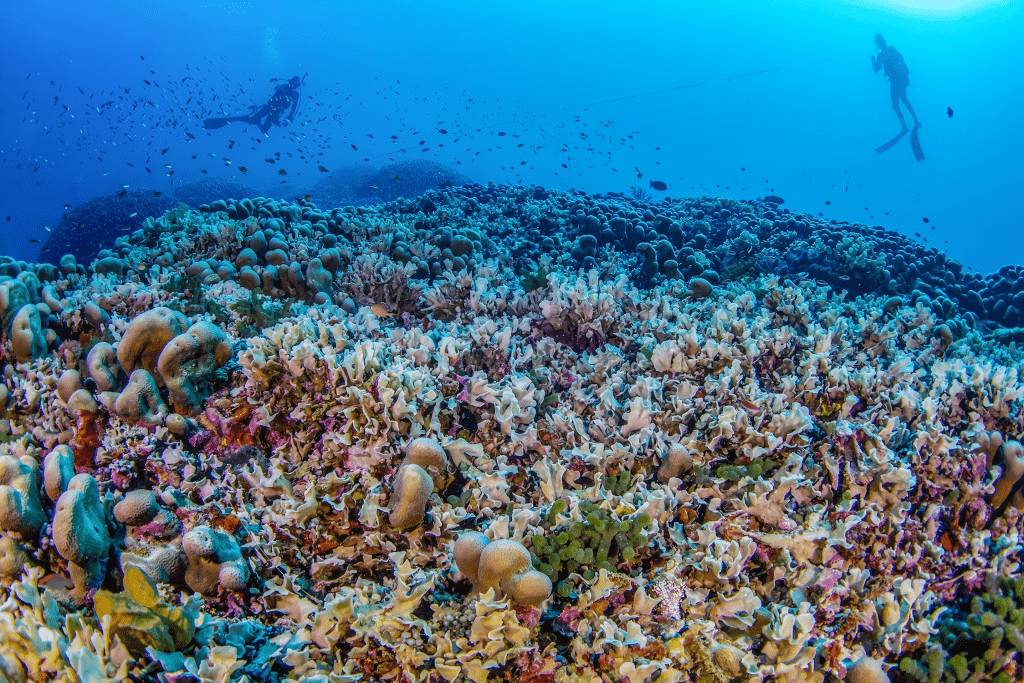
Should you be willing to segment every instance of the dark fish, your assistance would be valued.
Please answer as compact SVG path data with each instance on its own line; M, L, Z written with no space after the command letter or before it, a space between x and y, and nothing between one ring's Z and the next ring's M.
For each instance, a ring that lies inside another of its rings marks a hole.
M153 196L161 196L163 193L160 191L154 191L153 194Z
M651 188L657 191L667 191L667 184L661 181L655 181L653 180L648 182Z
M764 201L778 205L785 203L784 199L778 196L773 195L769 195L764 197Z
M127 191L123 189L117 193L117 196L122 197L126 195L127 193Z
M243 173L245 173L247 172L247 168L244 166L239 166L239 170Z
M396 176L393 177L393 181L397 183L400 182L400 177L396 175Z
M287 174L287 171L284 169L279 169L278 173L283 176Z
M28 241L28 242L33 243L38 243L42 242L38 239L36 238L30 238Z
M353 144L350 143L350 145L352 148L352 149L357 151L357 147Z
M319 171L324 172L329 172L327 168L322 165L319 165L318 168Z
M951 107L947 107L947 116L950 118L954 117L953 116L953 111Z
M6 216L6 221L10 222L11 220L11 216Z
M926 217L924 217L923 220L924 223L928 223L930 222L928 218Z

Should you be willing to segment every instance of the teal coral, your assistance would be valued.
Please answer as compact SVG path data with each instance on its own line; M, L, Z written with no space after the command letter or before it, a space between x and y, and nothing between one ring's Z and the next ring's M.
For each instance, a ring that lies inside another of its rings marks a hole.
M532 271L524 269L520 271L520 284L525 292L530 293L547 285L548 281L548 276L556 271L549 263L541 262L536 269Z
M637 556L639 550L648 546L649 540L644 530L651 521L649 514L641 513L625 518L585 500L579 503L580 511L587 516L581 521L555 526L556 517L566 508L565 500L559 499L549 508L543 525L550 530L545 535L534 535L531 539L534 566L554 582L568 577L570 573L579 572L586 580L592 580L600 569L616 572L616 566L622 563L630 564ZM563 581L558 584L557 593L568 598L570 584ZM623 475L628 480L628 472ZM615 487L620 487L617 481Z
M1021 670L1024 642L1024 577L998 577L989 571L985 579L986 592L962 600L941 616L937 623L939 633L931 638L924 654L919 656L907 655L900 660L899 669L902 679L895 679L897 683L953 683L974 682L1011 683L1016 680L1013 672Z

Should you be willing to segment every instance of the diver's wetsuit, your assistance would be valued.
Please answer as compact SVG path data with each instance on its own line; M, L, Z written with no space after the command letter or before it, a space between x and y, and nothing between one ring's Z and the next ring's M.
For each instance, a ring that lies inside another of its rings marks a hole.
M886 45L875 58L873 62L873 68L876 73L884 67L886 76L890 82L892 105L905 131L908 129L899 107L899 103L901 99L907 107L915 121L915 125L920 125L914 111L907 98L907 88L910 84L909 77L909 71L902 57L894 47Z
M260 107L253 113L244 119L248 122L253 123L260 127L261 131L266 134L273 125L282 125L281 116L290 106L290 111L285 118L289 123L293 120L299 105L299 78L294 76L291 80L278 86L269 101Z
M271 127L286 125L294 120L300 101L299 89L303 80L296 76L278 86L268 102L264 105L251 107L249 115L211 118L204 120L204 128L208 130L219 128L230 122L244 122L257 125L265 135Z

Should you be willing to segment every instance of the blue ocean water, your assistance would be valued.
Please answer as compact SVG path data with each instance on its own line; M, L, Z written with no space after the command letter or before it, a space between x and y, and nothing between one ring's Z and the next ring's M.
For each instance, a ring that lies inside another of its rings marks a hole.
M344 166L416 159L436 160L479 182L532 183L551 188L625 192L654 180L667 183L666 196L783 197L791 210L893 229L984 273L1020 261L1024 208L1017 155L1024 147L1021 127L1024 8L1014 2L706 2L578 3L258 2L3 2L0 88L0 253L34 261L66 208L125 189L169 193L186 181L215 178L296 197ZM915 161L908 136L884 154L874 149L900 131L884 77L870 68L876 30L901 52L910 70L908 97L923 124L919 137L926 160ZM242 123L204 132L203 117L241 113L267 100L278 80L308 73L296 122L265 134Z

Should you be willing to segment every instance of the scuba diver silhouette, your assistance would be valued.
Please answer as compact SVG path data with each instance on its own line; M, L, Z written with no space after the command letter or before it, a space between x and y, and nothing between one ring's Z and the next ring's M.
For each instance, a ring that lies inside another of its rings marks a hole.
M915 123L915 128L921 126L912 107L907 98L907 88L909 84L909 70L902 56L894 47L888 45L880 32L875 34L875 41L879 54L871 58L874 71L877 72L884 67L886 76L890 82L892 105L901 124L904 133L909 130L899 106L900 99L905 104Z
M222 117L205 119L203 126L206 131L222 127L231 122L239 121L257 125L265 135L272 126L285 126L293 121L299 106L300 94L299 90L305 78L294 76L286 82L277 86L272 96L266 104L251 106L249 114L241 116ZM288 114L281 118L287 110Z
M888 45L879 31L875 36L875 41L879 54L871 57L873 69L876 73L884 67L886 76L890 83L892 106L902 126L902 130L893 138L876 149L879 154L895 146L910 130L906 123L899 105L900 101L904 103L914 120L914 127L911 133L911 148L916 161L923 161L925 156L921 146L918 131L921 125L912 106L907 99L907 88L909 84L909 70L902 56L894 47Z

